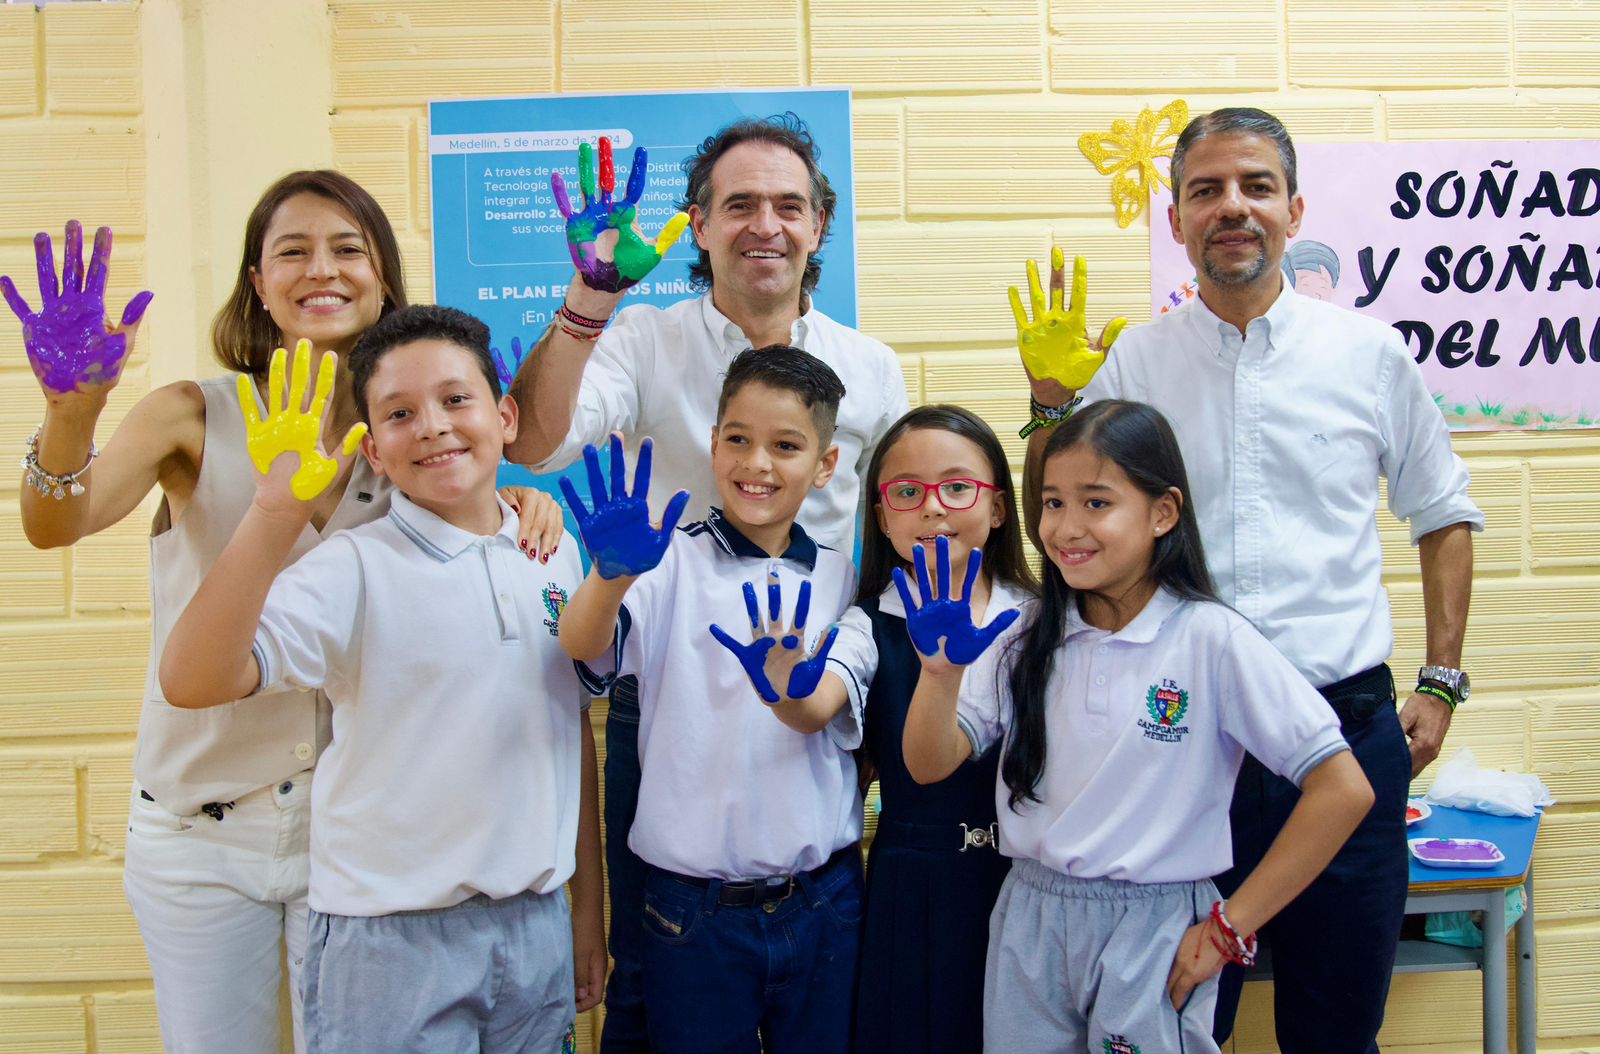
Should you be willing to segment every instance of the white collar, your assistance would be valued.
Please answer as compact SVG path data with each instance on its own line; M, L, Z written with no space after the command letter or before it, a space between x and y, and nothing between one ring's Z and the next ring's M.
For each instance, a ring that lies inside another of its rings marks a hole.
M495 535L486 537L472 533L447 522L436 514L418 505L398 490L392 494L389 515L401 532L432 558L442 563L453 559L478 542L502 538L515 548L520 521L508 504L496 496L497 503L502 513L502 523Z
M752 346L751 341L739 326L730 320L716 308L711 292L702 295L702 319L713 342L731 357ZM818 314L813 298L807 296L806 309L792 325L789 344L804 349Z
M1077 634L1086 632L1105 634L1108 638L1133 643L1149 643L1154 641L1165 622L1184 602L1165 588L1159 588L1143 608L1128 624L1118 631L1109 633L1087 623L1082 617L1075 604L1067 614L1064 639L1068 639Z
M1213 312L1200 296L1195 296L1178 310L1186 312L1185 316L1194 330L1215 358L1232 357L1237 355L1238 343L1230 347L1229 334L1237 334L1238 330ZM1264 328L1269 347L1282 347L1288 339L1288 335L1294 324L1299 297L1288 281L1284 280L1280 293L1266 313L1247 324L1247 331L1252 328Z

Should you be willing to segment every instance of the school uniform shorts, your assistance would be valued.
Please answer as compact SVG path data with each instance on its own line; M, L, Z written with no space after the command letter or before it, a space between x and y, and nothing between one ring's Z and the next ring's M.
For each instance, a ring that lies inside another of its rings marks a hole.
M311 910L307 955L303 971L305 1031L311 1054L372 1054L481 1052L485 1054L557 1054L575 1018L571 919L563 890L547 894L525 893L497 900L480 894L450 908L365 917L330 915Z
M1196 988L1181 1010L1174 1008L1166 993L1167 978L1182 937L1189 927L1207 917L1218 896L1211 882L1143 884L1106 879L1074 879L1032 860L1018 860L1003 885L991 918L984 993L984 1048L1009 1054L1210 1054L1219 1050L1210 1036L1218 982L1214 978Z

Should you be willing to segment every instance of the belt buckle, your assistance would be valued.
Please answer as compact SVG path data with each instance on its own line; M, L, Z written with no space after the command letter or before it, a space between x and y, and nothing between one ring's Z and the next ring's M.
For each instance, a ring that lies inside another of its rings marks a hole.
M989 848L997 850L998 844L996 825L992 824L984 827L969 828L968 824L962 822L963 843L959 851L964 853L970 848Z
M757 901L768 914L776 911L778 905L792 895L796 887L796 881L793 875L784 876L783 882L767 882L760 887Z

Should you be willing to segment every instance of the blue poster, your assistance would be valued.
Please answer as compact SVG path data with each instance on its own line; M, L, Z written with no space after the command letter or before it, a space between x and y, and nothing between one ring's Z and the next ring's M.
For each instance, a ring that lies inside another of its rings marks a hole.
M490 325L496 346L510 365L510 339L517 336L525 350L541 339L574 276L563 220L551 194L550 173L560 171L578 204L578 144L609 136L614 146L617 190L625 186L636 146L648 151L648 180L639 207L639 223L649 241L679 208L687 183L681 165L708 136L737 119L793 112L805 121L818 147L820 163L839 199L822 252L825 265L814 299L819 309L844 325L856 326L856 260L849 90L804 88L779 91L681 92L616 95L556 95L431 102L428 110L435 301L476 315ZM629 290L623 305L642 302L664 306L698 293L689 286L688 269L698 254L689 230L648 277ZM554 475L536 478L518 466L502 465L501 483L537 486L559 496ZM586 498L588 488L581 462L569 474Z

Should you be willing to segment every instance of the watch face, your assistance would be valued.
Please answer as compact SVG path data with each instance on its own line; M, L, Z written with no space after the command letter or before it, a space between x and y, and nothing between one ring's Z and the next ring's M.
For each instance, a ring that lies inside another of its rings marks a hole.
M1458 699L1463 701L1467 699L1471 693L1471 685L1470 678L1464 671L1460 675L1460 681L1457 690Z

